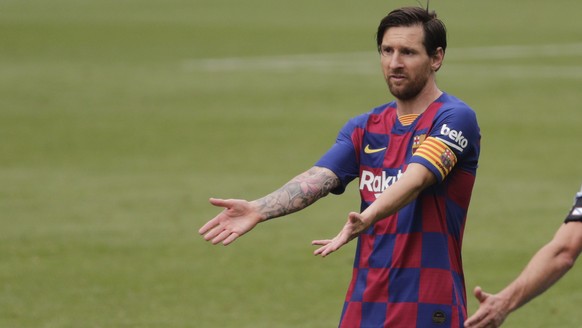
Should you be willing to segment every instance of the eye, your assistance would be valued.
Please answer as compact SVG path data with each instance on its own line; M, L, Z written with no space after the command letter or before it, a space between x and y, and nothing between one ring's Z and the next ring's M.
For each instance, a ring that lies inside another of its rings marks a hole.
M413 55L414 53L415 52L409 49L404 49L400 52L404 55Z
M381 54L385 56L390 55L393 53L393 49L389 47L383 47L381 51Z

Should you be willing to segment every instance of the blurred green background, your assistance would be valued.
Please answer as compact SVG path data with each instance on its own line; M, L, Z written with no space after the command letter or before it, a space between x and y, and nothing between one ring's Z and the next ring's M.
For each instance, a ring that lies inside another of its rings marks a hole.
M207 203L209 197L254 199L270 192L312 165L334 141L338 130L350 118L391 99L380 72L374 38L377 23L390 10L416 1L361 1L107 0L0 0L0 327L336 327L351 273L354 243L327 259L313 258L310 240L334 236L343 224L347 213L360 205L355 183L341 197L327 197L305 211L264 224L228 248L208 244L197 233L198 228L219 211ZM463 252L470 314L478 307L470 292L477 283L494 293L512 280L538 248L549 241L565 216L582 181L580 141L582 69L582 2L571 0L513 2L493 1L433 1L431 5L448 26L449 44L445 64L438 76L440 88L465 100L476 110L482 131L482 156L467 225ZM551 290L508 318L506 327L581 327L582 265L577 266Z

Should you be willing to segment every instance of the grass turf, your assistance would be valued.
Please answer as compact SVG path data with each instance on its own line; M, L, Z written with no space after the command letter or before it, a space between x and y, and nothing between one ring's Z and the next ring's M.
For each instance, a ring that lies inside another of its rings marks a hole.
M209 196L255 199L307 168L327 149L345 120L391 99L382 80L374 53L374 30L379 19L390 9L415 2L286 1L269 3L258 1L58 1L2 1L0 15L0 244L0 327L323 327L336 326L351 271L354 244L323 260L311 257L310 240L337 234L348 211L357 209L359 201L353 184L342 197L329 197L299 214L267 223L227 248L205 244L195 231L218 211L206 203ZM580 4L573 1L530 1L527 6L498 0L480 3L444 1L432 4L448 25L450 46L439 80L441 88L464 99L477 111L483 135L481 163L465 233L464 258L467 288L479 284L489 291L497 291L515 277L533 253L554 235L580 183L579 87L582 79L579 57ZM580 320L576 306L582 298L579 266L553 288L508 319L507 327L578 327ZM527 46L528 51L510 57L510 50L468 55L466 49L497 46ZM212 67L207 60L230 59L235 65ZM469 292L469 311L477 309ZM549 54L542 45L557 50Z

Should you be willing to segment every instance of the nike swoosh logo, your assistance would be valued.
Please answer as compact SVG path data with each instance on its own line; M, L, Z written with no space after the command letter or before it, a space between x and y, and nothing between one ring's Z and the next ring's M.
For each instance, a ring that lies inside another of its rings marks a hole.
M383 151L383 150L387 149L387 147L376 149L371 149L369 144L365 146L364 152L367 154L371 154Z

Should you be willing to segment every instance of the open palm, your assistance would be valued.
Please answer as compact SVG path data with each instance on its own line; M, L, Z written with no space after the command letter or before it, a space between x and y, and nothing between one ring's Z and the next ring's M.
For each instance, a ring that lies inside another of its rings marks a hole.
M367 224L363 221L361 215L355 212L349 213L347 222L337 236L332 239L322 240L316 240L312 241L312 245L321 245L323 246L314 251L314 255L320 255L324 257L337 250L359 235L363 231L367 228Z
M199 233L204 236L204 240L211 241L213 245L221 242L225 245L229 244L252 229L261 221L260 214L256 212L247 200L227 200L210 198L210 202L212 205L225 208L224 210L215 217L206 223L203 227L199 229Z

